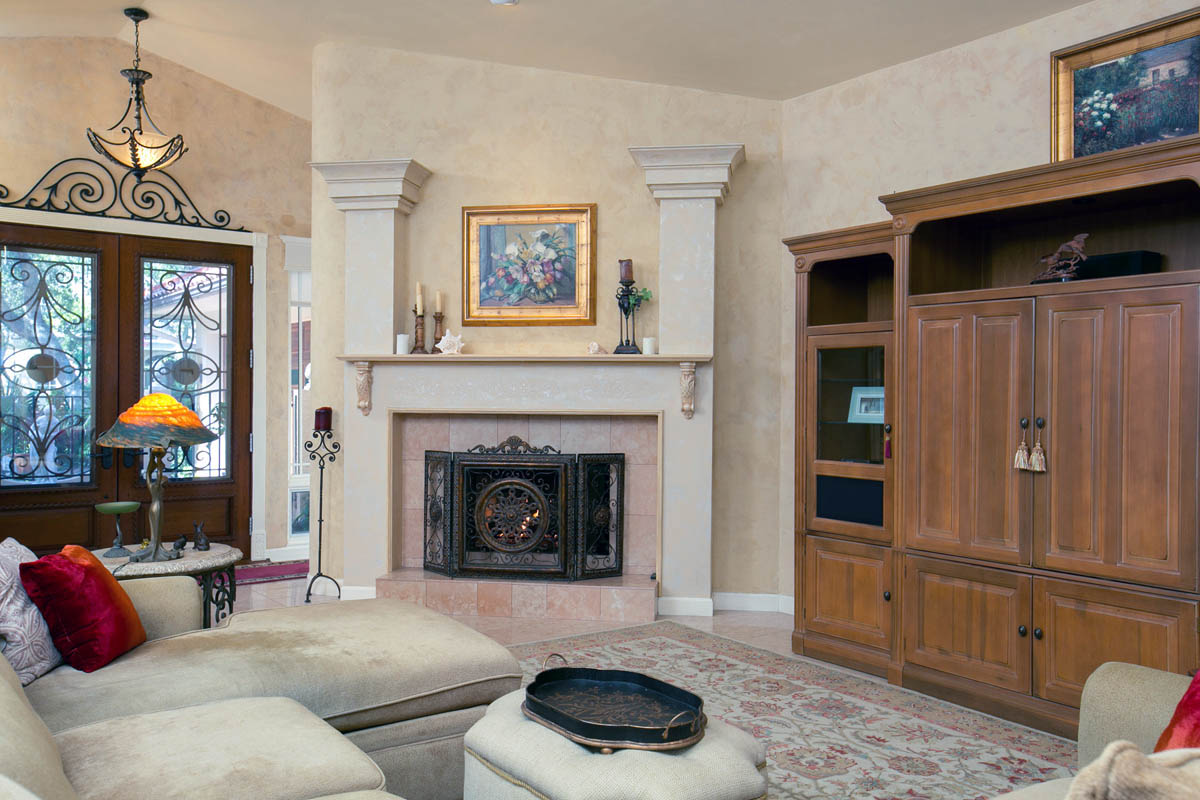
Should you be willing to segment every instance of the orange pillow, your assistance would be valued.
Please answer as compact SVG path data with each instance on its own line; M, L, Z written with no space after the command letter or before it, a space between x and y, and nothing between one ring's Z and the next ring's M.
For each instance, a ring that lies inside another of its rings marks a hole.
M1178 704L1170 721L1156 743L1154 752L1175 749L1200 747L1200 672L1191 683Z
M55 645L67 663L84 672L92 672L145 641L145 631L131 600L113 576L90 551L80 546L68 545L59 553L19 565L22 584L46 621Z

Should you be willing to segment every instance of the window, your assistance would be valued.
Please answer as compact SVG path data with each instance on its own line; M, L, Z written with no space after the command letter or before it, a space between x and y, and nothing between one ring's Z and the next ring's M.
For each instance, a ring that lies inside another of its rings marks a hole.
M311 411L308 399L311 386L311 271L289 270L289 452L290 456L288 526L289 540L306 538L309 531L309 459L304 447L311 425Z

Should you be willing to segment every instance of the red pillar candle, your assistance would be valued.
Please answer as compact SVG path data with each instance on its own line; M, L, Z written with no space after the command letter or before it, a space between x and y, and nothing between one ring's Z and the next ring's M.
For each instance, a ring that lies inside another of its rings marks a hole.
M332 415L332 411L331 407L320 407L315 410L314 425L314 430L319 431L327 431L331 430Z
M620 282L634 282L633 273L632 259L619 259L620 273Z

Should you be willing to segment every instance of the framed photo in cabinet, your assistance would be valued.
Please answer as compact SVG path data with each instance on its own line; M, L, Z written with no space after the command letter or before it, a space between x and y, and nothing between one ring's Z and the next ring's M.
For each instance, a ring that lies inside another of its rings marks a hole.
M885 419L885 390L883 386L853 386L847 422L867 424L884 424Z
M1200 8L1192 10L1060 50L1052 54L1052 161L1066 160L1200 133Z

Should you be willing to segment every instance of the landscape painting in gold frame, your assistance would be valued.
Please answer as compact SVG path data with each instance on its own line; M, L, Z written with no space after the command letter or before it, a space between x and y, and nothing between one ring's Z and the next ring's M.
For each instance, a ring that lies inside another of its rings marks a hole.
M568 204L529 206L480 206L463 208L463 325L590 325L595 323L595 266L596 204Z
M1200 133L1200 7L1052 53L1052 162L1132 147Z

